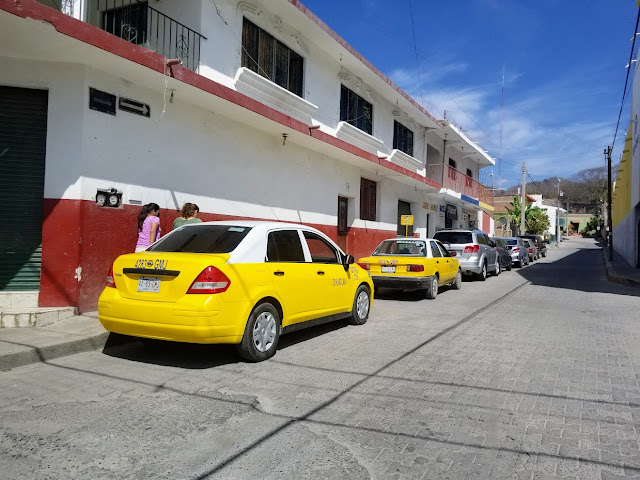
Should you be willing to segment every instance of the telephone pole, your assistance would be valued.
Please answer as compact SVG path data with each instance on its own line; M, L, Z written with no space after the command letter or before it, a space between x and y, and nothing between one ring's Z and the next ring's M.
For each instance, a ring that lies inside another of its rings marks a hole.
M523 161L522 168L522 186L521 209L521 218L520 231L520 235L526 234L525 223L526 196L525 189L526 191L526 165Z
M607 224L608 235L607 236L609 261L613 261L613 254L612 231L612 176L611 157L612 147L608 146L604 151L607 160L608 172L608 187Z
M559 246L560 244L560 178L558 178L558 183L557 188L558 186L557 199L556 224L556 245Z

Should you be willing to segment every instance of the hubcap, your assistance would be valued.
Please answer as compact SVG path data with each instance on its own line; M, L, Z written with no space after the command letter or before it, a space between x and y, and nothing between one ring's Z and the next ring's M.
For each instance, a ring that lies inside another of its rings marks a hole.
M486 272L487 274L486 268L486 264L483 264L482 277L485 278L486 278Z
M356 302L357 314L359 319L363 319L367 316L369 309L369 296L365 291L361 291L358 296Z
M254 325L253 332L253 343L257 350L263 353L269 350L273 346L276 335L276 320L272 314L268 312L263 312L258 317Z
M457 288L460 288L461 284L461 275L459 271L456 278L456 284Z
M432 294L433 294L437 293L438 285L438 283L437 278L434 277L432 281Z

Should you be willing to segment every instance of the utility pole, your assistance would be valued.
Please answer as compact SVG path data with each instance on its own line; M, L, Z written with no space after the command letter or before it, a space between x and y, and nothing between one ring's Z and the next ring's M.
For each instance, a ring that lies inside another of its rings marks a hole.
M557 201L556 222L556 246L560 246L560 178L557 178L558 182L557 187L558 187L557 196Z
M604 151L607 160L608 172L608 188L607 223L608 234L607 236L609 261L613 261L613 254L612 231L612 176L611 157L612 147L608 146Z
M521 209L521 218L520 231L520 235L526 234L525 223L526 196L525 189L526 191L526 165L523 161L522 168L522 186Z

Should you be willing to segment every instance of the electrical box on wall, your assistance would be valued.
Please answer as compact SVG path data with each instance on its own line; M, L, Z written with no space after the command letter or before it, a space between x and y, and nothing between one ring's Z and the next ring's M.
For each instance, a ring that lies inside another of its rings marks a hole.
M95 199L97 206L102 207L107 207L116 208L121 206L122 202L122 192L115 189L114 187L110 189L98 189L96 194Z

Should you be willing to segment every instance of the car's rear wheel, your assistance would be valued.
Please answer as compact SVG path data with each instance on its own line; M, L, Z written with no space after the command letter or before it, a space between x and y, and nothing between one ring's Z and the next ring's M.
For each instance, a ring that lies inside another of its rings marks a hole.
M476 275L476 278L481 281L485 281L487 277L487 267L486 260L485 260L482 265L482 269L481 272Z
M542 257L546 257L547 253L546 255L546 252L542 252Z
M499 276L501 272L501 264L499 260L498 259L496 266L496 270L495 268L494 274L495 276Z
M506 267L507 272L508 271L511 271L512 267L512 263L511 260L510 260Z
M371 298L369 289L364 285L360 285L357 290L354 299L352 311L349 320L351 324L358 325L362 325L366 323L369 315Z
M251 362L259 362L267 359L271 357L275 354L280 334L281 319L277 309L270 303L261 303L255 307L248 319L243 337L241 342L238 346L238 354L245 360Z
M456 277L452 285L454 289L459 290L461 289L462 281L462 275L460 270L458 270Z
M425 297L428 299L435 299L438 293L438 279L437 275L434 275L431 280L430 282L430 286L425 290Z

